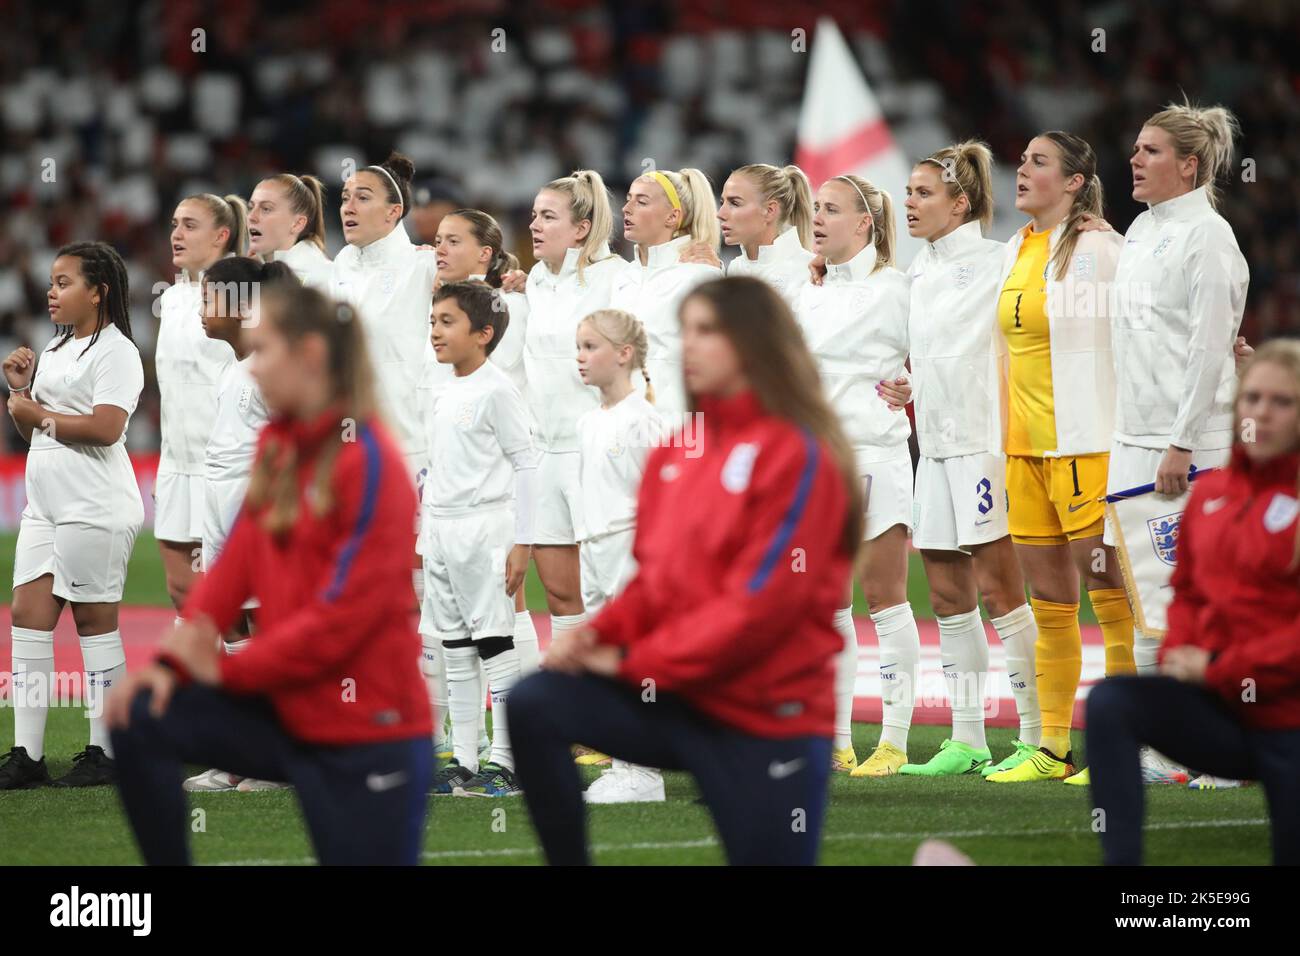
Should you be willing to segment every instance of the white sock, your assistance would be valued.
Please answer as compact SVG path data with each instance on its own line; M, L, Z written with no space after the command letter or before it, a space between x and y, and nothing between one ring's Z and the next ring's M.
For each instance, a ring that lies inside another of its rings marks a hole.
M920 649L919 633L910 603L903 603L870 614L876 630L880 656L882 689L883 721L880 743L889 743L906 753L918 678Z
M852 712L858 661L858 644L851 606L836 611L833 620L834 626L843 639L843 646L836 659L835 694L836 706L834 748L840 751L852 746Z
M1028 604L1023 604L1000 617L993 618L991 622L1004 646L1007 671L1019 718L1019 740L1036 748L1041 742L1042 717L1039 707L1036 683L1035 647L1037 638L1036 622Z
M941 659L952 712L952 739L978 749L987 747L984 729L984 691L987 678L989 655L987 640L978 608L963 614L937 618L940 634Z
M104 634L80 637L86 680L86 699L84 703L88 712L90 730L89 745L101 747L110 759L113 755L110 737L103 715L105 696L126 674L124 649L119 629Z
M477 748L479 753L491 746L491 739L488 734L486 725L487 705L487 697L491 690L486 693L480 693L478 704L478 731ZM480 657L479 664L480 689L488 687L488 679L483 662Z
M473 646L443 647L443 657L447 679L454 759L473 773L478 771L477 716L483 697L478 654Z
M585 611L574 615L550 615L551 631L550 641L554 642L562 632L575 630L585 625L588 618Z
M513 636L516 650L519 658L521 675L526 676L537 671L540 666L540 656L537 632L531 614L528 610L516 612Z
M1156 674L1158 670L1158 650L1160 646L1160 641L1143 635L1135 629L1133 654L1138 675L1149 676Z
M31 759L39 761L43 756L44 733L49 706L54 664L53 631L40 631L26 628L12 627L12 699L14 710L15 746L24 748Z
M493 729L490 761L513 771L514 765L508 725L507 704L510 692L520 678L520 665L517 651L512 648L483 661L492 698Z
M440 641L436 636L421 634L422 646L421 669L424 676L433 716L434 732L433 736L435 752L443 752L447 749L446 728L449 707L447 682L443 649Z
M552 641L556 638L559 632L579 629L587 622L587 615L585 611L574 615L550 615Z

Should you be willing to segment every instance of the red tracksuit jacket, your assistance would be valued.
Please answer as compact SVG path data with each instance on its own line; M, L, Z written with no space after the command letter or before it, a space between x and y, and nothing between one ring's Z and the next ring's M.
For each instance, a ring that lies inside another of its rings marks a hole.
M1297 535L1297 478L1300 471L1300 455L1290 454L1261 466L1251 463L1240 445L1234 448L1229 465L1197 479L1181 522L1166 635L1160 653L1184 644L1204 648L1213 655L1206 672L1206 686L1224 698L1245 725L1257 728L1300 729L1300 570L1289 570Z
M847 592L852 558L841 545L848 495L828 448L796 426L763 410L752 392L724 400L702 400L702 448L660 447L649 455L640 491L633 553L640 567L633 581L591 622L602 642L626 647L619 677L639 687L650 678L656 691L676 692L703 713L738 730L761 737L832 736L834 719L834 657L843 644L831 621Z
M432 734L431 710L420 666L420 640L409 618L414 601L410 565L416 498L403 457L383 426L374 421L358 424L354 441L344 442L334 462L332 481L334 507L317 518L308 503L318 449L340 427L341 413L332 409L310 424L276 419L266 426L259 440L259 457L273 437L295 444L298 451L299 521L278 540L266 532L248 505L241 512L218 560L199 582L182 609L183 618L206 613L223 633L233 625L246 598L258 598L257 630L243 653L221 658L221 682L229 692L267 695L287 731L304 741L325 744L369 743Z

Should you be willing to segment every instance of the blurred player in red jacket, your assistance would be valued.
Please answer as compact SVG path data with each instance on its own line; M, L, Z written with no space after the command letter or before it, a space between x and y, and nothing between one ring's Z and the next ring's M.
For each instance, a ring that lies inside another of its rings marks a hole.
M1088 697L1087 738L1095 804L1107 814L1101 836L1104 860L1109 865L1141 862L1143 802L1138 750L1146 744L1179 763L1213 775L1261 781L1270 807L1274 863L1300 864L1300 538L1297 533L1300 492L1300 341L1278 340L1262 345L1242 375L1235 405L1236 439L1228 465L1197 480L1181 522L1167 631L1160 650L1160 676L1112 678L1097 686Z
M519 777L547 858L553 864L587 863L580 779L569 752L575 741L636 764L688 771L695 777L732 863L815 863L825 802L834 718L834 659L843 642L833 624L862 534L864 505L851 450L819 386L816 369L789 308L774 289L756 278L731 278L703 283L684 300L681 310L685 386L698 421L694 442L675 440L651 452L640 488L634 553L638 575L588 626L554 641L541 672L516 687L510 717Z
M164 637L156 662L131 676L108 700L123 803L147 863L188 863L186 805L179 781L184 763L218 766L242 776L287 781L295 787L321 863L417 863L433 765L431 712L419 664L420 642L409 616L413 596L409 566L410 517L417 501L400 451L375 414L374 383L362 328L354 310L307 288L263 289L258 320L251 328L252 372L272 417L261 435L247 497L220 557L184 603L182 624ZM258 631L241 654L220 655L218 635L230 629L250 596L259 600Z

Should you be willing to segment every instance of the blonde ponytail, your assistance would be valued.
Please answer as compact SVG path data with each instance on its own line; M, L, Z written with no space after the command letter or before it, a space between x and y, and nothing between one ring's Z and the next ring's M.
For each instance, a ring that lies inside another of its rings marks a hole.
M613 235L614 217L610 194L601 175L595 170L576 170L569 175L549 182L541 189L559 192L569 199L571 222L577 224L585 220L590 222L589 231L580 248L577 266L578 277L581 283L584 267L613 255L608 249L608 244Z
M1208 200L1212 207L1217 207L1218 194L1215 179L1227 176L1231 168L1235 141L1241 132L1239 122L1232 112L1221 106L1197 107L1185 99L1182 104L1168 104L1165 108L1148 119L1144 125L1162 129L1171 136L1178 160L1193 156L1197 159L1195 188L1205 186Z
M716 250L720 247L721 237L720 227L716 215L716 202L712 188L707 177L700 169L685 168L678 171L663 170L657 171L669 180L677 194L681 212L681 222L673 238L688 234L694 242L703 242ZM663 188L652 172L639 178Z
M894 217L892 200L888 193L860 176L845 174L833 178L848 183L853 187L856 201L855 206L858 212L869 214L872 220L871 241L876 251L877 259L873 272L882 268L894 266Z
M322 252L326 251L325 240L326 228L324 214L324 188L320 178L307 174L297 175L285 172L268 177L263 182L275 182L284 190L291 213L306 216L307 222L295 241L310 241Z
M775 201L778 205L777 235L791 227L795 228L801 247L810 248L812 239L813 199L811 187L806 175L798 166L790 165L780 168L765 163L753 163L737 168L732 175L744 175L753 182L759 193L761 202Z
M966 140L941 149L920 162L939 166L941 170L941 181L946 185L950 198L964 196L968 204L967 221L980 221L984 233L990 229L993 217L992 154L987 144L974 140Z
M228 229L228 238L222 249L222 255L232 254L241 256L246 254L249 242L247 219L248 210L245 200L237 195L220 196L210 193L190 195L181 201L192 201L203 204L213 217L214 224L218 229L223 228Z

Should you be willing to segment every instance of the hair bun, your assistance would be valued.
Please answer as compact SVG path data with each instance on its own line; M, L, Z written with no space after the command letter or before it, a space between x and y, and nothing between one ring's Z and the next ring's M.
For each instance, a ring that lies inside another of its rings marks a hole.
M388 168L398 180L409 184L415 175L415 167L413 161L402 153L392 151L382 165Z

